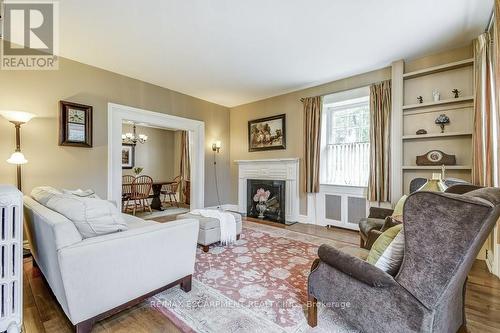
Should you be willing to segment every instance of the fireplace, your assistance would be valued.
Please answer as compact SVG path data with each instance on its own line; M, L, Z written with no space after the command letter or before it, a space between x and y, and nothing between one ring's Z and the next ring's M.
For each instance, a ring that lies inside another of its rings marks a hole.
M284 187L285 193L281 201L285 214L284 219L282 216L282 222L293 224L297 222L299 218L299 208L300 204L299 197L299 158L279 158L277 159L245 160L238 160L234 161L238 164L238 211L242 214L248 214L248 202L247 197L251 197L248 194L248 180L284 181L286 185Z
M285 201L286 203L285 192L286 182L283 180L271 180L247 179L247 216L281 223L285 224Z

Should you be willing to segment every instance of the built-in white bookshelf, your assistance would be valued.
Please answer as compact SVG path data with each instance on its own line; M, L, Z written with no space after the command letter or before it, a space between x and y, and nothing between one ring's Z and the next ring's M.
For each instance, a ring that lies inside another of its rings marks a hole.
M422 62L409 64L411 71L404 71L408 63L401 61L393 63L393 121L400 126L400 130L392 130L395 135L392 141L395 146L393 150L394 163L392 176L395 181L392 188L394 200L409 191L409 182L416 177L431 178L433 173L441 172L443 166L422 166L416 165L416 156L423 155L432 150L440 150L448 154L456 155L457 165L445 166L446 177L454 177L471 181L473 118L474 92L473 75L474 61L469 50L456 55L454 61L438 64L429 62L429 66L425 67ZM450 119L450 123L442 134L439 126L433 122L441 114L446 114ZM434 88L441 93L440 100L434 102L432 94ZM461 93L457 99L452 92L453 89L458 89ZM427 130L426 134L419 135L415 133L421 129ZM424 98L423 104L416 101L419 96Z

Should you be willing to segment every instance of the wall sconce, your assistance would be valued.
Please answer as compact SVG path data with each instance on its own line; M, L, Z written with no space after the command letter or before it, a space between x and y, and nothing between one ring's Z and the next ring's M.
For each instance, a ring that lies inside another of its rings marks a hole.
M217 208L221 209L221 204L219 192L218 182L217 171L217 167L216 156L220 151L221 146L221 142L219 139L212 144L212 148L214 160L213 165L214 163L214 178L216 190L218 206Z
M20 191L21 189L21 165L28 162L24 155L21 151L20 138L20 128L22 124L26 123L32 119L35 115L31 113L18 111L0 111L0 115L10 122L14 124L16 131L16 149L14 153L10 157L7 161L8 163L17 165L17 186Z
M216 141L212 144L212 150L215 152L219 153L221 146L221 141L218 140Z

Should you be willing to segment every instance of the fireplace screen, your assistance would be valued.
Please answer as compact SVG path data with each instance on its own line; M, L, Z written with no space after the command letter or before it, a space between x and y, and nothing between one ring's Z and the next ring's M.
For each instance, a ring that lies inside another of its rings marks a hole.
M285 181L277 180L259 180L249 179L247 182L247 216L281 223L285 223Z

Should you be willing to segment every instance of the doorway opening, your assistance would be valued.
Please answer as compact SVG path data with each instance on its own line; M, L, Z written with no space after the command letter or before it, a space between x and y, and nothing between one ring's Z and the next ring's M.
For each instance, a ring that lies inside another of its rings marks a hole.
M189 207L193 209L204 208L204 122L141 109L117 104L109 103L108 108L108 199L116 202L117 206L122 206L123 185L123 170L124 162L130 167L132 160L132 148L123 149L128 146L123 144L123 134L133 133L133 126L136 125L136 134L138 140L140 134L137 130L137 125L140 124L144 127L184 133L187 135L189 144L189 163L190 167L189 178L189 189L187 193L181 189L188 197ZM148 203L160 209L164 206L161 202L159 206L155 197L151 197ZM178 188L176 192L177 196L174 200L173 195L167 196L167 201L175 205L175 200L179 200ZM161 183L173 182L175 180L162 179L158 176L156 187ZM132 132L124 132L123 128L128 129L127 125L132 125ZM162 185L159 191L168 192L168 188ZM139 145L148 145L147 139L145 143L136 143L134 150ZM160 194L160 201L165 198ZM151 196L158 196L152 192Z

